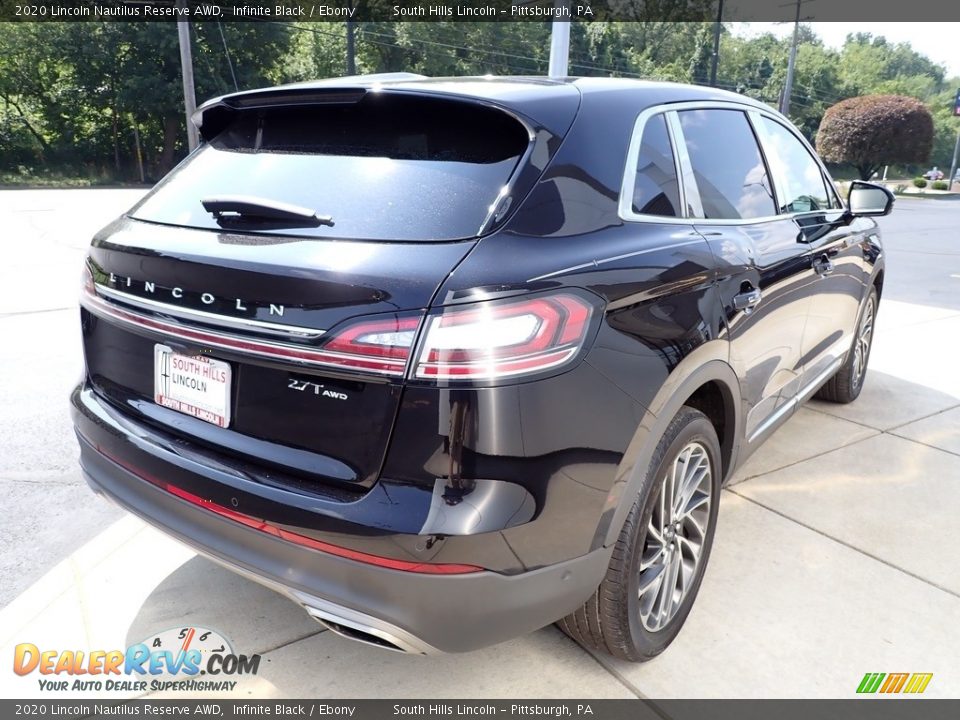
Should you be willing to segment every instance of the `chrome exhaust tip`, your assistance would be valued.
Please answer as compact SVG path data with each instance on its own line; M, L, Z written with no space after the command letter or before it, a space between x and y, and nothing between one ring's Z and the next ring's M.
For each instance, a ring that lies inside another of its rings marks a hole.
M406 631L387 622L322 599L294 592L293 596L315 620L333 632L343 637L382 649L414 655L427 655L442 654L437 649Z
M335 633L345 638L387 650L403 653L407 653L408 651L387 639L373 634L367 630L349 626L311 613L312 617L325 627Z

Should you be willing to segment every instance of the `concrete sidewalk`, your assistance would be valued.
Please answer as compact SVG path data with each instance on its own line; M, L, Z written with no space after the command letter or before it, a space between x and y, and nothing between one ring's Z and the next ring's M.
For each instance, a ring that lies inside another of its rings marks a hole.
M0 330L24 340L37 362L26 364L10 343L0 348L0 377L18 404L0 417L0 496L17 503L3 515L25 519L0 528L4 579L36 575L0 612L0 657L9 659L17 642L31 642L44 649L121 649L165 629L191 625L215 629L231 640L237 652L263 654L259 675L239 681L236 697L660 697L852 697L865 672L933 672L925 697L960 697L960 533L960 374L956 373L960 317L960 248L954 246L960 211L951 204L900 200L896 214L883 220L889 268L867 383L861 399L848 407L815 402L804 407L744 466L724 492L712 558L698 599L679 639L658 660L639 666L588 654L553 627L468 655L425 658L394 654L347 641L318 626L287 599L216 566L136 520L106 506L83 490L69 441L65 399L60 387L31 404L32 387L9 384L10 373L44 375L55 386L72 382L57 362L43 360L45 347L66 365L78 361L73 309L27 315L6 296L0 302ZM40 697L36 674L23 678L0 672L0 697ZM48 516L44 498L50 489L67 492L61 512ZM79 250L50 243L66 269ZM9 193L0 193L0 222L10 210ZM17 565L6 558L26 548L31 550ZM57 458L43 452L53 442ZM68 354L62 338L72 338Z

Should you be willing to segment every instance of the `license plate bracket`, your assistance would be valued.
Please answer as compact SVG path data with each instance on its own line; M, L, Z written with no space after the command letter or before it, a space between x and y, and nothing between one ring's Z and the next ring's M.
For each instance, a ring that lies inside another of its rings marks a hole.
M232 367L227 363L204 355L188 355L179 353L170 347L162 344L156 344L154 348L154 400L157 404L200 419L223 428L228 427L231 419L231 396Z

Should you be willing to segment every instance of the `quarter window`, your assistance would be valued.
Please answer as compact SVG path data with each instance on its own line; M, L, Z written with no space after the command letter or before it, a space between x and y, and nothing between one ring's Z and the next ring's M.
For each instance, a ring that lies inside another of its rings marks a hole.
M738 110L706 109L678 112L705 219L749 219L776 215L776 210L768 174L753 132L745 114Z
M638 157L632 203L633 212L646 215L667 216L678 216L680 207L679 189L673 152L664 116L660 114L649 119L645 125Z
M762 117L761 121L768 141L767 155L774 175L779 197L781 213L807 212L830 209L836 204L832 193L828 191L821 168L806 148L791 131L778 122L767 117Z

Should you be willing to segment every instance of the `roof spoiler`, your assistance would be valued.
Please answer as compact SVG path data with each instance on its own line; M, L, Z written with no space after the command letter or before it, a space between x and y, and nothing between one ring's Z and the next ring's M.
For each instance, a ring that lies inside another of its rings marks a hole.
M221 132L238 112L244 110L300 105L333 104L352 104L358 102L378 83L423 79L427 76L410 73L382 73L344 77L283 86L269 89L248 91L221 96L205 102L192 116L191 120L198 129L202 138L208 141Z

